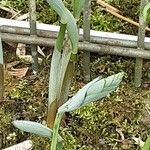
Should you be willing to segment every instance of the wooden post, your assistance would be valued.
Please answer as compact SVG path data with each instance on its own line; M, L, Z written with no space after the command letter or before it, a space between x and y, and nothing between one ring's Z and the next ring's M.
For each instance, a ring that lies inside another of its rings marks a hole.
M0 35L0 101L4 100L3 99L4 87L4 68L3 55L2 43L1 38L1 33Z
M146 24L143 17L143 10L144 6L148 3L148 0L141 0L140 9L139 24L140 25L139 28L138 33L138 37L137 46L139 50L144 50L145 44L144 46L145 32ZM134 81L135 87L139 87L141 85L142 71L143 63L143 59L141 58L136 58L135 71Z
M85 2L84 13L84 17L83 32L83 37L84 41L89 42L90 42L90 22L91 6L91 0L86 0ZM83 65L84 77L86 82L90 81L91 76L90 75L90 52L84 52L83 55Z
M29 9L30 23L30 36L35 37L37 36L36 21L36 4L35 0L29 0ZM33 72L35 75L38 71L38 59L37 46L33 44L31 46L31 52L33 61L32 64L33 62L32 69L33 67Z

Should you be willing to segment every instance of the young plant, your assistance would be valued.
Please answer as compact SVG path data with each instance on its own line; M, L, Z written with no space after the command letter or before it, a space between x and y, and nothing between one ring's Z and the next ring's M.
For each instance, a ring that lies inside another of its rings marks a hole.
M110 76L106 78L102 79L99 77L87 84L81 89L71 98L65 103L61 106L59 108L56 116L54 125L53 130L52 130L45 126L39 123L28 121L19 121L17 120L13 122L14 126L24 131L36 134L41 136L50 138L51 140L51 150L61 150L62 148L62 139L60 135L58 133L59 128L62 117L65 112L70 112L81 107L86 105L97 100L99 100L104 97L106 96L117 88L121 81L123 76L123 73L118 73L118 74Z
M78 29L76 24L76 20L78 20L80 14L85 0L73 0L74 8L74 17L70 11L66 8L61 0L47 0L51 7L57 12L61 19L60 30L58 34L58 38L57 38L51 62L50 74L49 83L49 89L48 108L47 127L39 123L30 121L21 121L17 120L13 122L14 126L24 131L36 134L40 136L47 137L51 140L51 150L62 150L62 141L63 141L61 137L58 133L59 128L62 117L65 112L69 112L89 103L100 99L106 96L117 88L122 79L123 74L121 73L117 74L101 80L99 77L95 79L86 85L80 90L70 99L65 103L63 102L67 100L67 95L62 95L63 88L66 83L65 80L67 76L67 72L69 74L68 68L70 68L70 61L72 61L76 58L78 47ZM67 32L67 37L65 41L65 40L66 30Z

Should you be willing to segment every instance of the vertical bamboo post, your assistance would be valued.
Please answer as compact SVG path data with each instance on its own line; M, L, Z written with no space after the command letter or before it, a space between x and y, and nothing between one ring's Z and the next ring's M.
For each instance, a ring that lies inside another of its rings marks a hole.
M148 0L141 0L140 9L139 24L138 37L137 46L139 50L144 50L144 46L145 32L146 24L143 17L143 12L142 12L144 7L148 2ZM135 68L135 72L134 81L135 87L139 87L141 85L142 71L143 63L143 59L141 58L136 58Z
M37 36L36 21L36 1L34 0L29 0L29 11L30 25L30 36ZM31 48L32 60L32 64L33 72L35 75L38 71L38 59L37 46L33 44L32 43Z
M85 0L84 12L84 16L83 21L84 21L83 28L83 37L85 42L90 42L90 22L91 6L91 0ZM91 76L90 75L90 52L84 52L83 55L83 63L84 77L86 82L90 81Z
M0 36L0 102L3 98L4 88L4 68L3 55L2 43L1 38L1 33Z

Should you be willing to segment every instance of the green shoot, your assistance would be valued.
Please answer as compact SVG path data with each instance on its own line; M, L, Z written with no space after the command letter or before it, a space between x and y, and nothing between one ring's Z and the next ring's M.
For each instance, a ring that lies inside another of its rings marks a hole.
M52 141L51 146L51 150L56 150L59 145L62 144L62 139L58 133L61 120L62 117L65 112L69 112L79 108L83 106L107 96L110 93L116 89L119 85L122 80L123 74L124 73L119 73L115 75L113 75L104 79L99 80L101 79L99 77L87 84L81 89L70 99L66 102L66 103L59 107L58 112L56 116L54 125L53 130L50 129L38 123L33 122L29 121L14 121L13 124L18 128L24 131L36 134L41 136L48 137L53 140Z
M79 17L81 13L85 0L73 0L74 10L74 17L71 13L63 4L62 0L46 0L50 5L57 13L60 16L61 20L60 30L58 36L54 49L53 56L52 56L50 73L49 82L49 90L48 107L47 126L42 125L42 124L30 121L19 121L17 120L13 122L14 126L26 132L29 132L41 136L49 138L51 141L51 150L62 150L62 137L58 134L61 121L62 117L65 112L69 112L79 108L90 103L100 99L106 96L113 91L118 87L123 77L123 73L116 74L104 79L97 78L92 81L86 85L81 89L70 99L66 101L68 99L63 90L64 84L69 85L66 81L66 77L71 74L66 74L70 68L70 60L77 55L78 45L78 29L76 23L76 21ZM67 32L67 40L64 39Z

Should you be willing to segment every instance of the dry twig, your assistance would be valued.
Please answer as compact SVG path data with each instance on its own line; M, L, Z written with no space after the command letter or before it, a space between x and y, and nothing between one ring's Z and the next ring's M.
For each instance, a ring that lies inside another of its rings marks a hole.
M139 27L139 23L136 22L129 18L122 16L124 15L118 14L121 12L119 10L105 2L101 0L97 0L97 3L101 5L104 9L105 11L119 18L120 19L121 19L134 25L138 27ZM146 27L145 29L148 31L150 31L150 28Z

